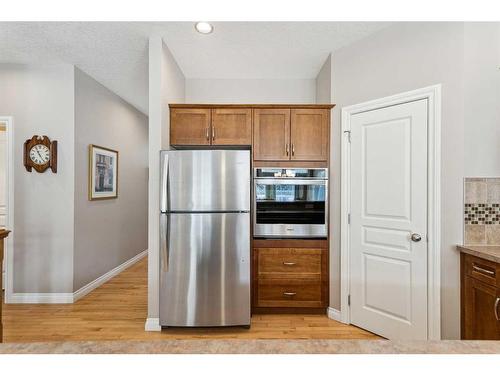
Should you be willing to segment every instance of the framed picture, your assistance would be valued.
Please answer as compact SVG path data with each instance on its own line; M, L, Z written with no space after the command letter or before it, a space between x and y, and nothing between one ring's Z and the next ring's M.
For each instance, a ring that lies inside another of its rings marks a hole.
M89 200L97 200L118 198L118 151L90 144L89 147Z

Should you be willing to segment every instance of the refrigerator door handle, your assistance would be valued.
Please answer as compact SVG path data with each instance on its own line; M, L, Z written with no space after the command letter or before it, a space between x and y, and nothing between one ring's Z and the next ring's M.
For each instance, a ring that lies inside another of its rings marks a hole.
M169 196L168 187L169 161L169 157L168 153L164 153L161 161L162 165L161 166L161 177L160 200L160 212L166 212L169 208L169 204L168 200Z
M169 260L170 236L170 214L162 214L160 217L160 238L161 264L161 268L162 272L168 272Z

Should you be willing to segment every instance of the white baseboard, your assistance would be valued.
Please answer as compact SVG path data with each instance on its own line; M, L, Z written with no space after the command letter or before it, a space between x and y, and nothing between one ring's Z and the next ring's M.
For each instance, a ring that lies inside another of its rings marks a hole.
M145 250L132 258L118 266L91 282L74 292L73 296L73 300L75 302L89 293L111 279L146 256L149 250Z
M328 318L339 322L342 322L341 317L341 312L338 310L328 306L327 313Z
M60 304L73 303L73 293L13 293L8 299L5 303L20 304Z
M147 318L146 320L145 327L145 331L161 331L161 326L159 322L159 318Z
M6 303L19 304L58 304L73 303L120 273L140 260L147 255L148 251L146 250L111 270L73 293L14 293L10 296L6 296Z

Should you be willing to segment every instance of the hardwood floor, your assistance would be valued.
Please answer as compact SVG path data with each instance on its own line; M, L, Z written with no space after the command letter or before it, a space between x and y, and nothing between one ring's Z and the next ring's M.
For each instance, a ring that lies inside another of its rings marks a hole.
M212 328L208 329L189 328L165 329L161 332L145 332L144 327L147 310L147 259L144 259L73 304L47 304L43 305L13 304L4 305L4 342L75 341L98 340L146 340L212 338L227 338L252 339L261 338L272 339L276 338L303 339L376 339L380 337L356 327L342 324L321 315L253 315L251 329L237 328Z

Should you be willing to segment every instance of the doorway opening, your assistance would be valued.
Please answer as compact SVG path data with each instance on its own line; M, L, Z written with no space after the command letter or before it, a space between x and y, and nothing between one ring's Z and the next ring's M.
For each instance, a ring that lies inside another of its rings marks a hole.
M0 116L0 227L5 228L13 232L14 226L14 177L13 168L14 164L13 141L14 136L13 119L11 116ZM8 303L13 292L13 242L13 233L5 239L5 251L3 264L1 266L1 276L3 280L2 284L5 291L5 296L4 301Z

